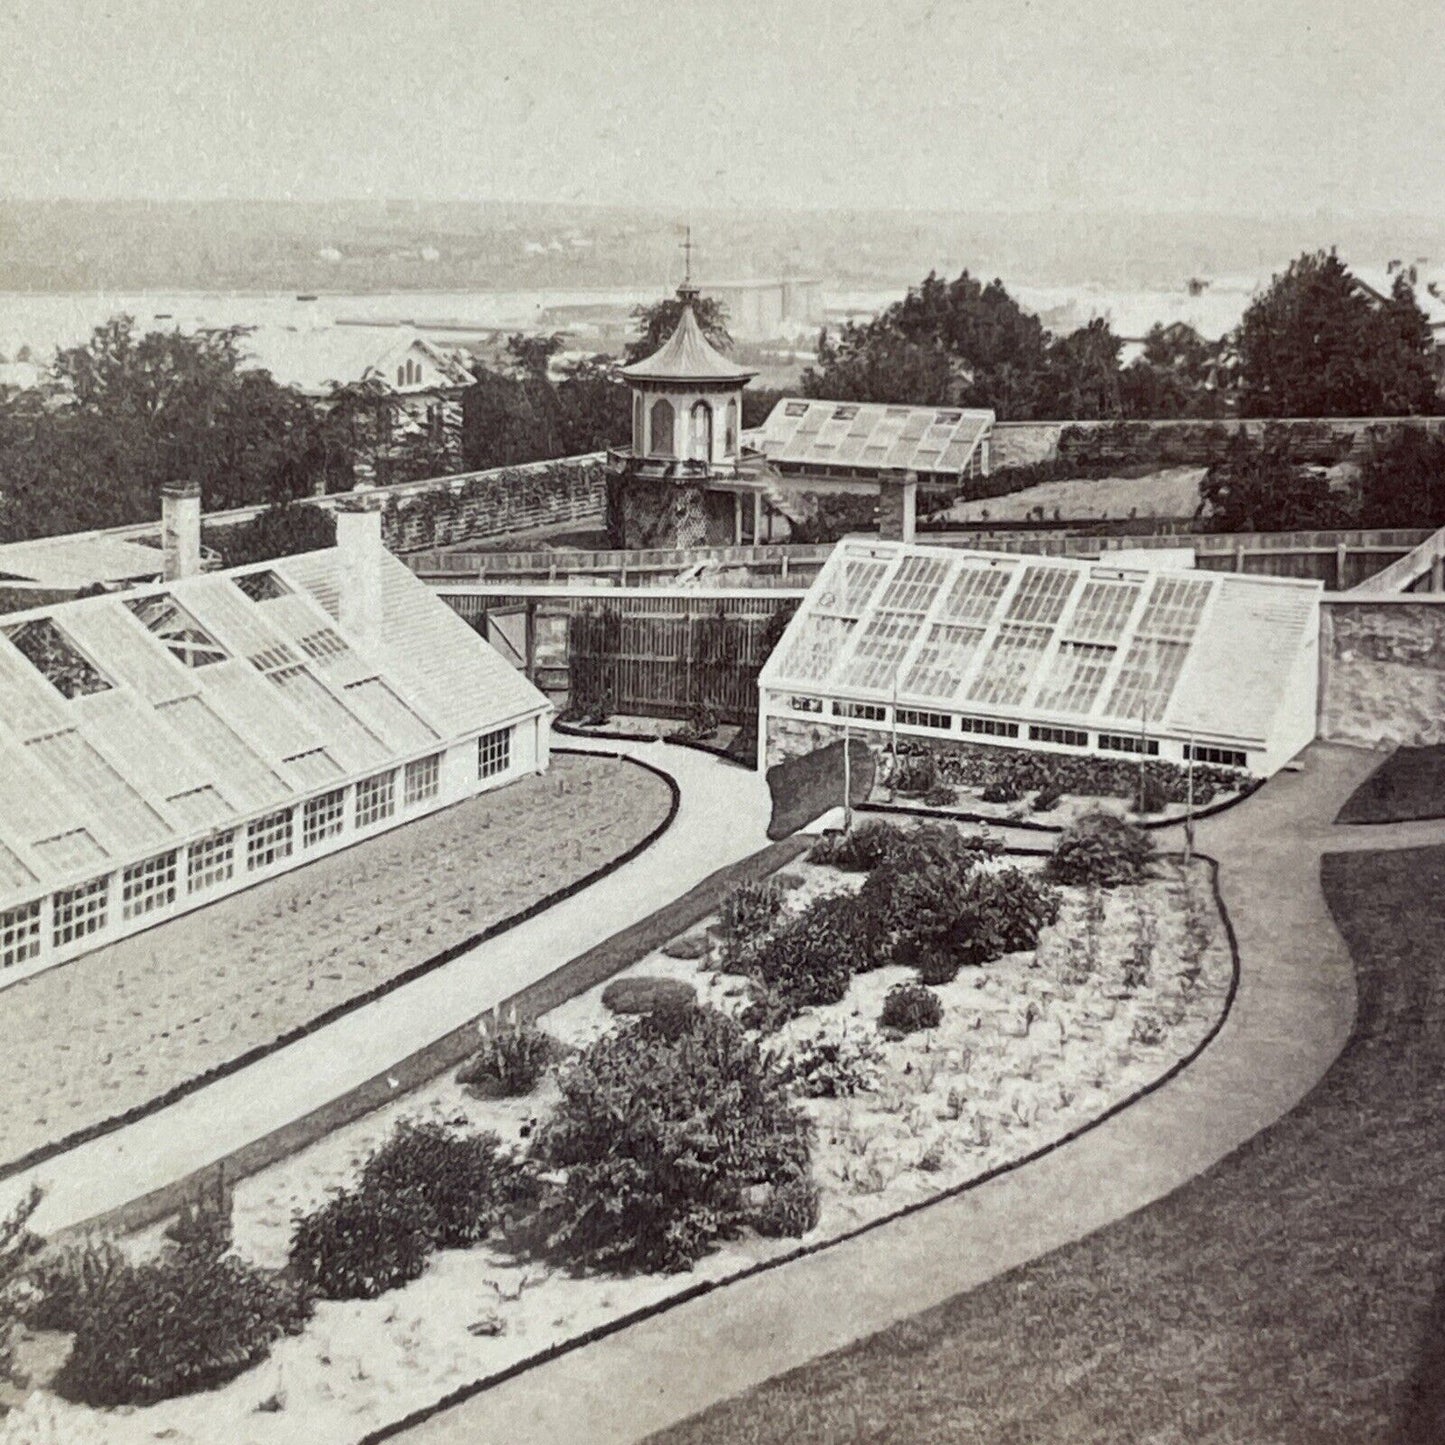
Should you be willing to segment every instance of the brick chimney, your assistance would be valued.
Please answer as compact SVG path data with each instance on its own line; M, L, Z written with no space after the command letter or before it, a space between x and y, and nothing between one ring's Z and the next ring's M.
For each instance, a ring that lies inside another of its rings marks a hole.
M335 510L339 593L339 620L342 631L363 644L379 637L382 612L382 587L381 564L383 555L381 498L365 492L348 495L337 502Z
M915 539L917 473L901 470L882 474L880 481L879 510L879 540L912 543Z
M162 536L164 581L173 581L197 575L201 569L201 503L199 486L192 481L176 480L164 484L162 490Z

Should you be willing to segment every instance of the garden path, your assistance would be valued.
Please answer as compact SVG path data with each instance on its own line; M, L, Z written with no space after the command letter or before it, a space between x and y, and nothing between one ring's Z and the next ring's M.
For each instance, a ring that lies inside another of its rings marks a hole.
M1196 845L1220 861L1220 886L1238 938L1242 976L1233 1009L1216 1039L1187 1070L1125 1111L1034 1163L836 1246L706 1295L518 1375L403 1432L408 1445L507 1438L514 1445L606 1445L637 1440L775 1376L929 1308L1145 1206L1195 1177L1294 1107L1328 1070L1349 1036L1356 1006L1353 967L1319 890L1320 858L1325 852L1417 846L1445 841L1445 822L1355 828L1331 825L1341 804L1379 763L1379 754L1319 744L1307 750L1301 772L1281 774L1244 804L1199 824ZM1160 842L1178 846L1177 829Z
M605 753L632 752L675 778L681 792L676 823L638 857L587 888L438 968L267 1057L114 1132L76 1147L0 1185L0 1210L6 1209L35 1182L46 1192L33 1226L46 1235L84 1222L193 1173L347 1092L682 894L716 870L764 847L771 805L761 777L696 751L661 745L578 742L576 748Z

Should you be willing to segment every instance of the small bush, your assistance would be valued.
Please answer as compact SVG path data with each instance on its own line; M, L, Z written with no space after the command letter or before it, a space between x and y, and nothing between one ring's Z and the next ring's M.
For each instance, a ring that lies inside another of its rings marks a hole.
M880 1021L883 1028L905 1034L937 1027L942 1019L942 1002L932 990L918 983L906 982L893 986L886 995Z
M538 1203L515 1237L518 1246L575 1269L624 1271L682 1270L751 1221L756 1206L749 1199L755 1187L804 1179L810 1160L810 1122L794 1102L773 1062L736 1022L713 1009L694 1008L661 1018L648 1017L601 1037L575 1058L560 1075L561 1101L532 1138L532 1158L547 1180Z
M153 1261L121 1268L102 1287L79 1298L74 1305L72 1350L52 1384L57 1393L72 1401L98 1407L150 1403L215 1387L231 1380L264 1359L277 1338L300 1332L313 1309L308 1291L283 1275L255 1267L233 1255L212 1257L195 1250L176 1249Z
M1095 812L1079 818L1059 837L1047 866L1048 876L1055 882L1071 885L1096 885L1107 888L1138 881L1144 874L1153 852L1153 842L1149 835L1135 825L1107 813Z
M839 1002L846 994L858 959L869 951L868 934L864 912L855 898L844 894L817 898L799 913L786 921L757 946L752 967L753 976L767 989L797 1008Z
M497 1020L487 1029L477 1050L458 1070L456 1078L475 1098L521 1097L533 1091L557 1054L558 1046L555 1040L531 1023L514 1019L508 1021Z
M955 805L957 798L955 789L947 784L939 783L931 787L924 796L924 801L927 806L934 808L948 808Z
M754 1212L750 1221L759 1235L771 1238L800 1238L816 1227L820 1216L820 1192L810 1178L798 1177L772 1186Z
M774 926L782 910L783 896L781 889L770 880L744 882L738 885L724 898L719 911L719 925L722 936L722 960L724 968L731 971L744 971L749 956L754 947Z
M124 1253L109 1239L101 1237L64 1247L38 1258L26 1277L35 1297L25 1310L25 1320L33 1329L75 1331L98 1297L116 1280L129 1272L131 1267Z
M662 1009L688 1007L696 1003L696 989L682 980L650 976L634 976L615 979L607 984L601 996L602 1003L610 1012L621 1015L647 1015Z
M833 866L846 871L870 871L883 861L902 833L900 828L882 822L869 820L847 832L822 835L809 854L809 862Z
M1133 802L1133 811L1140 816L1159 813L1166 807L1170 800L1168 792L1161 781L1153 775L1146 773L1135 791Z
M805 1097L839 1098L854 1095L869 1088L876 1081L882 1060L880 1051L871 1038L850 1033L845 1028L800 1038L778 1057L778 1064L782 1077Z
M907 796L922 796L931 791L937 783L937 766L932 752L923 752L915 754L902 754L889 764L889 781L896 791Z
M525 1194L525 1178L511 1158L500 1151L500 1139L493 1133L464 1134L438 1122L403 1120L363 1167L360 1178L361 1192L374 1196L415 1196L425 1207L429 1243L436 1248L464 1248L486 1238L509 1207Z
M390 1193L383 1190L355 1189L334 1193L323 1205L295 1220L289 1254L292 1273L319 1294L330 1299L371 1299L418 1278L423 1273L439 1227L436 1217L418 1192Z
M1045 812L1052 811L1057 808L1064 795L1062 788L1056 783L1050 783L1039 788L1033 799L1033 810L1037 812Z
M716 709L706 702L698 702L693 704L684 723L674 735L678 740L690 742L700 742L709 740L715 737L721 723Z
M1018 783L1010 778L1000 778L987 783L982 789L980 795L982 802L993 804L1006 804L1019 801L1023 794Z

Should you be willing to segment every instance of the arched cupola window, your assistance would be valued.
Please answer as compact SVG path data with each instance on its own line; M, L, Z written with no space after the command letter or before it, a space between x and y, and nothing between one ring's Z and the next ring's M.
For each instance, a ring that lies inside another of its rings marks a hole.
M639 457L645 455L646 451L645 425L646 421L645 403L641 392L633 392L633 437L632 442L634 454Z
M725 451L728 458L736 457L739 449L738 427L739 413L738 402L734 399L730 399L727 404L725 416Z
M710 404L704 400L699 400L691 407L690 418L688 454L689 459L708 462L712 461L713 441L713 413Z
M663 397L652 404L650 415L650 440L648 455L670 457L676 455L674 434L675 414L672 404Z

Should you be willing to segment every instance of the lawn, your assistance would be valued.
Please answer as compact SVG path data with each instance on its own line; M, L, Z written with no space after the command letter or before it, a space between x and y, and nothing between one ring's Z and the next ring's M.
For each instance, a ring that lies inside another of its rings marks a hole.
M1324 891L1355 961L1360 993L1356 1029L1333 1069L1297 1109L1190 1185L1106 1230L654 1437L654 1445L762 1445L766 1442L1163 1442L1423 1442L1445 1440L1445 1169L1445 996L1437 961L1445 954L1445 848L1328 856L1323 865Z
M0 1164L126 1110L274 1039L536 902L625 852L666 818L671 796L662 778L610 758L558 755L547 776L528 778L377 837L14 985L0 999Z
M1445 746L1401 747L1385 759L1346 802L1335 821L1342 824L1371 824L1445 818Z
M1015 493L956 504L945 514L948 520L961 523L1007 523L1027 520L1042 507L1043 519L1071 521L1105 518L1168 518L1193 517L1200 504L1199 487L1206 468L1188 466L1163 469L1145 476L1063 480L1039 484Z

